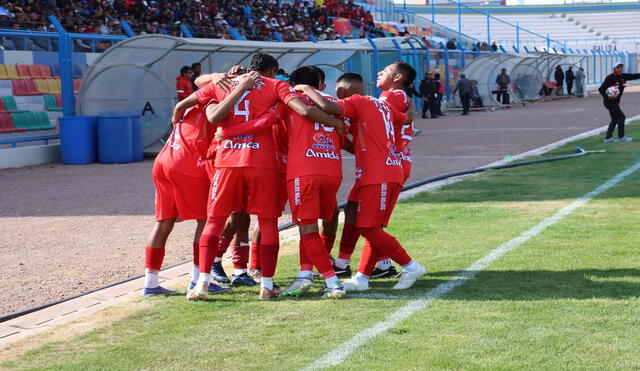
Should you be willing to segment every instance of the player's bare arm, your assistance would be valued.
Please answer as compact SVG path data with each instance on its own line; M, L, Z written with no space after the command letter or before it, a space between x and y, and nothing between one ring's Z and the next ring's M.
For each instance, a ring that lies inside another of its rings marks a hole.
M237 77L238 84L230 94L217 105L211 105L207 106L206 114L209 122L216 124L220 122L226 118L234 107L242 98L244 93L254 87L261 79L260 75L256 72L251 72Z
M316 89L308 85L299 84L295 86L295 90L299 91L308 96L319 108L328 113L338 116L342 115L342 107L338 104L327 99L317 92Z
M246 67L238 65L234 65L228 72L224 73L213 73L200 75L194 82L196 86L200 87L210 82L213 83L225 91L229 91L233 89L231 82L231 76L239 75L244 74L248 72Z
M408 107L406 113L407 117L407 121L406 124L411 124L414 120L415 110L415 106L413 100L414 99L409 98L408 101Z
M230 137L253 134L258 134L271 131L273 126L279 122L280 116L272 110L266 112L257 118L249 121L240 123L230 126L223 127L219 126L216 132L216 136L220 141Z
M191 95L177 103L174 109L172 117L172 123L175 125L182 117L186 111L188 109L194 106L199 103L199 101L195 93L192 93Z
M329 126L334 127L341 137L344 133L344 123L340 120L320 109L316 107L312 107L308 105L300 98L294 98L287 103L289 107L301 116L311 121L320 123Z

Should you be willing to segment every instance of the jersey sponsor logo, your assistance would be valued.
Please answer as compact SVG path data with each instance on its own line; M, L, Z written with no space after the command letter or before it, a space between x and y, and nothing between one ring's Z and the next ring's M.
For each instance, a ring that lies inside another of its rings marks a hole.
M379 210L382 211L386 210L387 206L387 201L388 185L387 183L383 183L381 184L380 197L380 206Z
M401 163L401 161L396 158L388 157L387 158L385 164L385 165L392 166L402 166Z
M224 143L223 148L226 149L259 149L260 147L260 143L256 142L240 142L240 143L232 141L233 140L229 140Z
M306 151L305 155L306 157L315 158L329 159L336 160L341 160L340 155L334 152L317 152L310 148Z
M335 146L333 140L329 134L321 133L317 133L313 135L313 139L315 142L312 146L312 148L317 149L335 150Z
M364 172L364 169L362 168L357 168L355 172L356 179L358 179L362 177Z
M178 143L180 136L178 132L174 129L171 134L166 143L169 147L175 150L179 150L181 147L180 143Z

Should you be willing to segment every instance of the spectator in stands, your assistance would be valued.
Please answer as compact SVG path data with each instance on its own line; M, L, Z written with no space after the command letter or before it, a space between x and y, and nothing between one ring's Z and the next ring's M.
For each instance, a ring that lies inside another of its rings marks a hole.
M454 38L451 39L450 38L446 44L446 48L450 50L454 50L458 48L457 47L456 39Z
M466 78L465 74L461 74L459 79L456 84L453 94L458 92L461 103L463 110L462 115L468 115L470 107L471 99L473 93L473 89L471 81Z
M399 33L399 36L406 36L407 34L407 27L404 19L401 19L399 24L397 28Z
M573 85L575 78L576 80L574 73L572 69L572 66L569 66L567 71L565 73L565 77L567 88L567 94L569 95L573 95L572 92Z
M196 84L195 85L195 81L201 74L201 64L196 62L191 65L191 68L193 72L193 74L191 77L191 79L193 91L198 90L198 88Z
M176 79L176 87L178 102L184 99L193 93L193 87L191 79L194 73L191 67L187 66L183 66L180 71L180 75Z
M507 68L502 68L500 74L496 77L497 91L497 98L498 102L504 105L510 105L509 86L511 81L506 69Z
M559 65L555 68L554 78L556 82L556 95L558 96L562 94L565 76L561 66Z
M632 138L625 136L625 114L620 110L619 104L625 88L625 83L630 80L640 79L640 73L632 74L622 73L624 66L623 64L618 64L614 69L612 74L608 75L598 89L599 93L603 96L605 108L609 111L611 120L606 133L604 143L621 141L626 142L631 142ZM613 132L616 126L618 127L618 139L613 139Z
M436 92L435 111L436 116L444 116L444 115L441 110L441 106L443 97L444 97L445 89L443 81L441 80L441 76L439 73L435 73L433 77L436 88ZM432 114L434 113L432 110Z
M425 119L427 118L426 113L429 109L431 113L431 118L437 118L436 97L437 92L437 88L434 81L432 72L428 72L423 79L420 84L419 88L419 92L423 99L422 118Z
M489 47L487 43L486 42L482 42L482 44L480 46L480 50L483 51L489 51Z
M494 40L491 45L491 50L495 52L499 51L498 50L498 46Z
M576 79L575 84L576 82L576 96L583 97L585 96L584 85L585 79L584 68L580 66L578 70L577 70L575 75Z
M471 81L472 87L472 108L479 108L483 107L483 102L481 97L480 96L478 88L478 82L477 80L473 80Z

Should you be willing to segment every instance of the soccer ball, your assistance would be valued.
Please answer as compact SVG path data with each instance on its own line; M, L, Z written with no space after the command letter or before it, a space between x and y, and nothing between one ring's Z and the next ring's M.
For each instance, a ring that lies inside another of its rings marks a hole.
M610 86L606 91L607 96L615 98L616 97L619 95L620 91L618 86Z

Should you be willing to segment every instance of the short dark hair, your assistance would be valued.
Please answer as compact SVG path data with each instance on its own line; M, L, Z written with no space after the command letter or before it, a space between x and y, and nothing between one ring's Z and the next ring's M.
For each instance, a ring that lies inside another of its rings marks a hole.
M266 53L259 52L253 55L250 62L249 66L250 70L255 71L260 73L264 73L272 69L277 69L279 66L278 61L272 56Z
M321 83L323 83L325 81L326 77L325 72L320 68L316 66L309 66L312 68L316 71L319 76L320 82Z
M357 82L361 83L365 83L361 75L356 73L350 72L346 73L345 73L339 77L336 81L336 83L344 82L351 83Z
M182 75L188 72L188 71L192 71L192 68L189 66L182 66L180 70L180 74Z
M413 82L416 78L417 74L414 68L409 64L402 61L398 61L394 63L400 72L404 77L403 86L406 90Z
M276 73L279 75L285 75L286 73L287 72L283 69L279 68Z
M292 85L305 84L319 89L320 79L319 75L315 69L310 66L301 66L296 69L290 74L289 79L289 83Z
M441 77L440 73L434 73L434 77L435 79L439 79Z
M191 66L192 70L193 69L197 66L201 66L201 63L195 62L197 63L193 63Z

